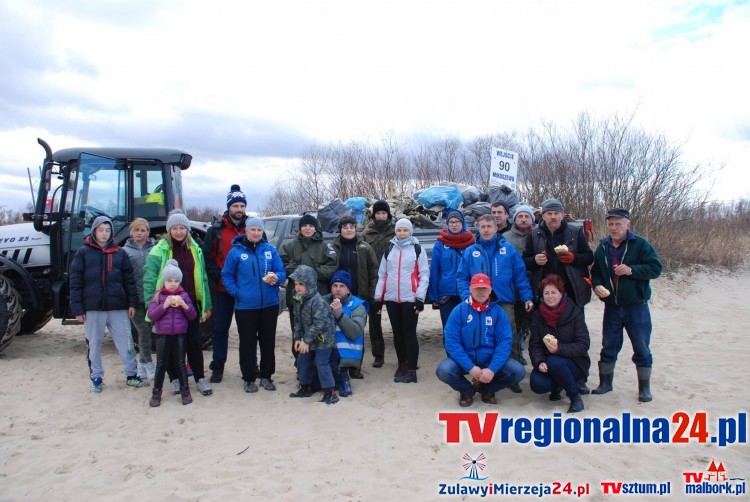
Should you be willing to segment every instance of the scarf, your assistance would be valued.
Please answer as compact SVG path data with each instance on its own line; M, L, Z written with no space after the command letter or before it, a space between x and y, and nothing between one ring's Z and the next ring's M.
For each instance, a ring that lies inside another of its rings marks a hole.
M558 320L566 306L568 300L567 295L564 295L556 308L552 309L543 302L540 304L540 308L539 310L540 314L546 323L552 328L556 328Z
M489 306L490 302L489 300L483 304L481 304L475 301L472 296L471 301L471 306L474 310L478 312L482 312L486 311Z
M436 239L447 247L461 250L466 248L475 243L475 237L470 231L466 231L456 234L449 233L448 229L442 229L440 235L440 236Z

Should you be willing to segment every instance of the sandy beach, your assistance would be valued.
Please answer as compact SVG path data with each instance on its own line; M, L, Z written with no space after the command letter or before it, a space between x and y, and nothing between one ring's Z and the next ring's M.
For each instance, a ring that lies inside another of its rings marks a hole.
M383 322L386 338L386 365L381 369L372 369L369 349L363 367L365 380L353 380L354 395L330 407L311 399L289 399L288 394L296 388L287 315L281 316L277 333L277 392L244 393L237 362L237 339L234 324L230 332L230 355L223 383L214 385L214 395L206 398L193 390L194 404L182 406L178 397L165 396L161 408L148 408L149 389L126 388L121 364L110 338L104 346L105 386L102 395L90 394L83 329L53 320L40 333L18 337L0 356L4 384L0 389L0 501L39 500L142 500L197 501L258 499L305 500L437 500L442 486L528 485L588 487L584 500L607 500L602 483L669 483L670 499L685 498L684 472L706 473L711 462L722 463L728 478L750 477L750 449L747 444L675 443L554 444L546 447L495 437L490 444L472 442L464 425L461 444L447 444L445 423L438 420L439 412L499 412L501 418L550 418L557 412L565 419L568 399L556 403L530 392L527 379L522 382L523 394L500 391L497 407L476 401L471 408L459 408L456 393L436 379L433 369L444 356L438 311L426 310L419 322L420 366L418 384L393 384L396 361L388 319ZM717 434L717 420L748 412L750 373L741 368L750 358L750 347L746 337L750 316L744 294L750 271L732 273L701 270L655 280L652 304L654 369L652 381L653 403L638 404L636 376L628 340L620 355L614 381L615 391L602 396L584 395L586 410L576 417L622 418L623 413L671 421L675 412L706 413L708 435ZM599 381L595 369L601 344L602 305L595 299L585 310L591 335L592 389ZM465 454L474 460L483 453L482 482L463 481ZM523 499L529 497L494 493L486 498ZM664 499L655 495L640 495L637 500ZM669 437L678 429L673 422ZM206 367L211 355L205 351Z

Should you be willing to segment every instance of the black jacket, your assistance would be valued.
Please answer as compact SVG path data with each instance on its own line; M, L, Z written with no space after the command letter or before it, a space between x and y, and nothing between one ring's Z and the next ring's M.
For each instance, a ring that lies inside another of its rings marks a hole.
M90 235L84 240L84 244L76 251L70 267L70 300L71 312L74 316L83 315L88 311L101 311L124 310L137 305L138 301L137 289L130 260L126 252L112 240L102 249Z
M576 306L574 302L569 299L559 319L555 328L549 326L537 309L532 316L531 327L531 333L529 341L529 354L534 368L538 369L539 364L546 361L550 354L542 340L546 334L551 334L558 339L558 352L554 355L571 358L586 376L591 365L588 353L590 342L589 334L582 311Z

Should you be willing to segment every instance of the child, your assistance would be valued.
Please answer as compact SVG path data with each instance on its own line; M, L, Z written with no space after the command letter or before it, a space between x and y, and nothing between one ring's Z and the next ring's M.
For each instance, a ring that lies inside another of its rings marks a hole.
M146 309L143 286L144 269L146 258L154 246L154 241L149 237L150 229L148 221L143 218L135 218L130 225L130 237L123 247L130 259L137 288L138 302L135 309L135 316L131 319L137 333L139 349L137 371L140 378L154 379L155 369L151 355L151 324L145 320Z
M70 272L70 305L72 313L79 321L83 322L87 344L87 354L91 383L91 393L101 393L104 371L101 356L101 350L105 329L108 329L122 360L127 386L139 388L150 385L138 378L135 352L132 347L130 320L134 315L137 302L136 286L130 261L125 251L116 244L112 237L113 231L111 219L100 215L92 222L92 233L84 239L84 243L76 252L71 263Z
M297 353L297 363L300 387L298 391L290 394L290 397L310 397L314 394L312 384L313 378L312 369L313 361L317 367L317 372L324 395L321 401L327 404L335 404L340 400L335 392L335 383L330 364L331 353L335 348L336 325L330 306L317 291L317 274L311 267L300 264L290 276L293 281L296 294L292 297L295 321L293 330L294 348Z
M194 305L189 296L180 286L183 275L176 260L169 259L162 272L162 288L157 291L149 304L148 315L154 324L154 331L156 335L157 362L152 396L149 403L151 407L158 407L161 402L162 387L168 363L177 368L183 405L191 404L192 400L189 388L187 372L185 361L186 333L188 329L188 323L197 317L197 312Z

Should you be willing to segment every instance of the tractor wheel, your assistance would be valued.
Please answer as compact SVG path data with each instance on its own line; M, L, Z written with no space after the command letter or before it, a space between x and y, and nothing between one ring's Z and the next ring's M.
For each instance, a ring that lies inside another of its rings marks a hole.
M11 282L7 277L0 275L0 351L6 348L10 343L16 334L20 331L22 315L21 297L13 287Z
M53 316L53 310L35 309L29 309L25 311L21 323L20 334L32 334L37 332L51 320Z

